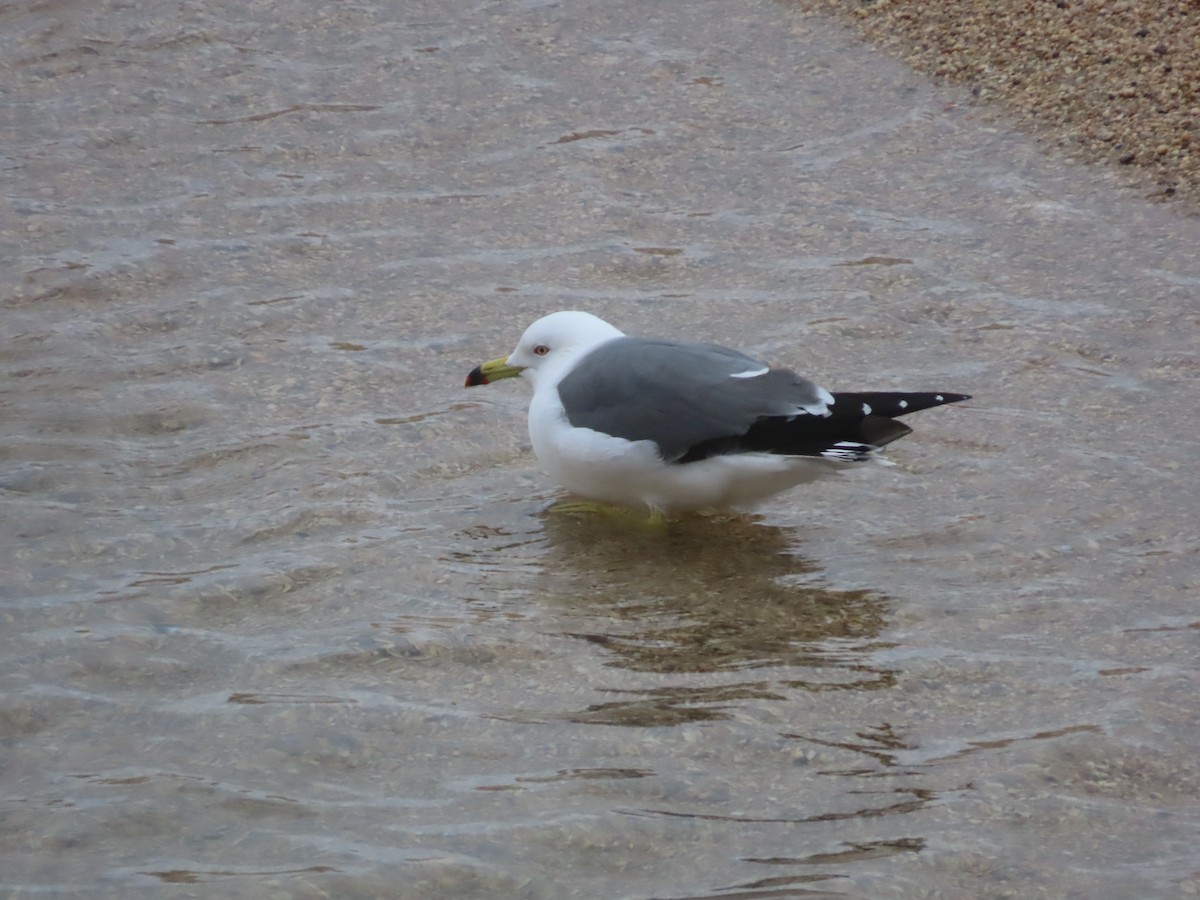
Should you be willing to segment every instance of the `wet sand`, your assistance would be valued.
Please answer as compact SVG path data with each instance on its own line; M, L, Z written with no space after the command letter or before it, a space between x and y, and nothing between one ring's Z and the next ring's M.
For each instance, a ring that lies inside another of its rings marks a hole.
M1191 2L1072 0L1029 2L1025 0L878 0L802 0L805 7L836 15L872 42L903 58L917 69L966 86L978 99L999 103L1019 123L1076 158L1134 170L1125 173L1131 182L1151 188L1152 196L1181 199L1188 212L1200 212L1200 6Z

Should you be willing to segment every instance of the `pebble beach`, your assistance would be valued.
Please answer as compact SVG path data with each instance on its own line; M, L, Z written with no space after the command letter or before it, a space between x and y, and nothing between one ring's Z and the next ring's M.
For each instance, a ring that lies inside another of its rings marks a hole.
M1200 190L1200 4L1154 0L942 0L804 0L807 7L846 20L873 44L903 57L914 68L967 86L980 100L999 103L1019 124L1076 158L1124 169L1131 181L1155 198L1181 201L1195 211Z

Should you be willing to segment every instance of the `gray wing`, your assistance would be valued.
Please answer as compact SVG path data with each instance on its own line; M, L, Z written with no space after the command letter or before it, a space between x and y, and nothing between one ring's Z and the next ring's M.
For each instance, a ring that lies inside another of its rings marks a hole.
M626 439L655 441L664 459L671 462L685 456L690 448L707 441L743 435L761 418L777 416L826 415L831 396L816 384L788 370L771 368L747 355L716 345L621 337L592 350L557 386L569 423Z

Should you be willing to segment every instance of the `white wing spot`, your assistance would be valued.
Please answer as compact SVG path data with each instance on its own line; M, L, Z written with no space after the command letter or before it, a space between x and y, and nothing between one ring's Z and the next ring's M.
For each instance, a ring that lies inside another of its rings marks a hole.
M759 377L768 373L769 371L769 367L762 367L764 368L753 370L748 370L744 372L731 374L729 377L734 378L743 379Z
M868 416L872 414L872 409L869 404L864 402L862 405L862 413L864 416Z
M898 404L901 409L906 409L909 405L907 400L900 400Z
M944 401L944 396L940 394L936 394L938 395L935 395L935 400L940 403Z

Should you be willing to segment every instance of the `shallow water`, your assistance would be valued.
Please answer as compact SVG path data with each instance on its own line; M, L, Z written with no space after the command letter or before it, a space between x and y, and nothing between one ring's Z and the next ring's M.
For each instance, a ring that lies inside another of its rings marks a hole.
M9 3L0 14L3 292L2 599L0 642L0 890L5 896L208 897L1174 896L1200 892L1197 631L1197 352L1200 222L1117 189L1106 174L1057 162L1001 123L786 4L470 3L106 3ZM974 393L972 403L921 414L884 467L799 489L746 518L687 519L659 530L616 518L542 514L557 494L529 456L520 383L462 390L468 368L507 351L531 318L560 307L586 307L631 332L715 339L796 367L833 388L943 389Z

